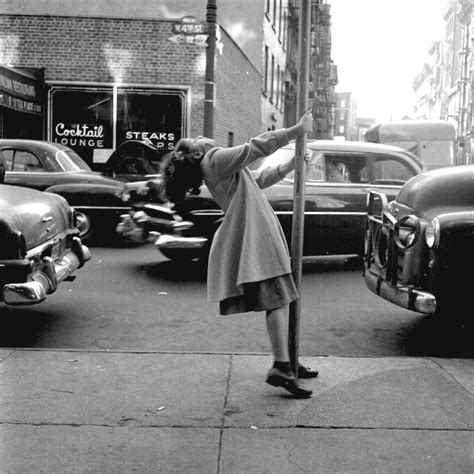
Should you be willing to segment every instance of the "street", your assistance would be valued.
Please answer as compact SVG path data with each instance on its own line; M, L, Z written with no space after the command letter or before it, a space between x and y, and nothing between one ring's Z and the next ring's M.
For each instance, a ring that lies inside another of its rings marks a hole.
M217 304L207 302L205 272L198 263L178 264L168 261L152 246L125 246L119 247L91 247L92 259L78 272L75 281L63 283L44 303L35 306L14 308L2 306L0 310L0 347L101 350L218 352L229 353L268 353L270 349L265 328L263 313L250 313L219 317ZM405 310L376 297L366 288L361 267L344 265L342 259L333 258L324 260L305 260L303 267L300 338L300 356L324 355L368 357L411 356L470 358L474 353L470 339L472 329Z

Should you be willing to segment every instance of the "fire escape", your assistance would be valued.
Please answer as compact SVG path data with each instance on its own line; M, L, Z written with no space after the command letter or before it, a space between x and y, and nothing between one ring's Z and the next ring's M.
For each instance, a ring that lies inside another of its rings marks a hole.
M337 83L337 69L331 58L331 23L330 6L322 0L311 0L311 38L309 98L309 104L312 108L314 123L314 129L309 138L332 139L334 135L335 109L336 104L335 87ZM288 4L288 39L285 114L285 123L287 127L297 122L296 111L296 95L298 75L297 63L298 53L298 1L290 0Z

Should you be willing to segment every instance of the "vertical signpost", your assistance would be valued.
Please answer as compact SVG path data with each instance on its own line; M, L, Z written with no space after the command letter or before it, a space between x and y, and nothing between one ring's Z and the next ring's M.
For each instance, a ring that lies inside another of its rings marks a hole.
M215 58L216 36L217 12L217 5L216 0L207 0L206 18L209 37L206 53L205 84L204 109L204 122L203 135L209 138L213 138L214 130L213 131L214 111L214 96L215 92L214 87L214 72Z
M294 200L291 245L292 272L300 295L298 299L290 304L289 323L289 345L290 359L293 371L297 374L299 351L299 339L301 286L304 220L305 182L305 168L304 157L306 150L306 133L296 139L295 159L296 163L295 168ZM299 25L298 38L299 58L297 94L297 118L301 117L308 108L308 93L310 46L311 8L311 0L299 0Z

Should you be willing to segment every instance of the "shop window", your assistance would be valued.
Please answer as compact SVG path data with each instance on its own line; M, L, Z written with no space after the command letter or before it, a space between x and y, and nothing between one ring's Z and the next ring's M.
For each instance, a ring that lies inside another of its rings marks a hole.
M51 94L51 137L52 141L60 143L73 149L89 164L93 163L94 150L108 150L109 156L113 147L113 95L112 90L70 88L53 90Z
M162 154L169 152L185 131L186 90L176 89L143 89L130 86L121 88L105 87L58 86L52 86L50 93L50 119L48 129L48 135L51 140L65 145L75 150L93 169L102 171L106 162L118 145L127 140L148 140L158 147Z
M134 139L139 140L149 140L164 154L172 150L177 140L182 136L183 124L183 97L177 94L157 94L156 92L138 91L119 89L117 99L117 142Z

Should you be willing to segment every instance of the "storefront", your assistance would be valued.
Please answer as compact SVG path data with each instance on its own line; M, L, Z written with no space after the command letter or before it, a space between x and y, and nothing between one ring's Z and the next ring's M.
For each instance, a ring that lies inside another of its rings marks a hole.
M189 91L187 87L171 87L161 88L141 86L91 85L63 84L51 84L48 93L48 140L64 144L77 151L93 169L99 170L119 143L129 139L149 140L165 153L172 149L179 138L185 135L188 129Z
M26 138L43 139L43 114L44 110L43 101L44 94L43 69L29 70L16 69L0 66L0 138Z

